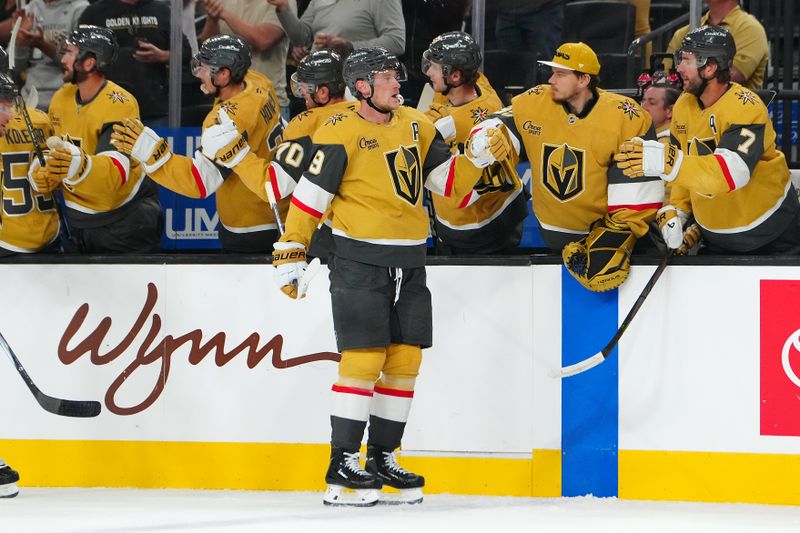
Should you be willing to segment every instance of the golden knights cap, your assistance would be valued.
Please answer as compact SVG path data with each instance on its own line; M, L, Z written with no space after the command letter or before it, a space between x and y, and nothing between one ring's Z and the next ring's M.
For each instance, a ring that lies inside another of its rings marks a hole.
M560 46L555 53L552 61L538 61L539 63L553 67L576 71L592 75L598 75L601 67L595 52L585 43L580 42L578 43L566 43Z

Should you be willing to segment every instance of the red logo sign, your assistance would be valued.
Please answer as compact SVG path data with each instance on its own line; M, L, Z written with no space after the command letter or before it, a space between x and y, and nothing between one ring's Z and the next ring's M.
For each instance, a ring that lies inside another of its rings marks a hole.
M790 280L762 280L760 286L760 353L761 357L760 378L760 435L800 436L800 312L800 281Z

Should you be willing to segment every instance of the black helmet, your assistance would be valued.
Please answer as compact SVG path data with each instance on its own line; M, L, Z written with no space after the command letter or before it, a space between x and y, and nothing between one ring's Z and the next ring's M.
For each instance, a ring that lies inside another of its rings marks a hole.
M353 95L360 99L360 93L356 88L356 81L365 80L373 87L374 73L389 70L396 70L398 81L406 81L406 72L405 68L395 55L388 52L385 48L379 47L358 49L349 55L345 61L343 69L343 76L347 86Z
M681 54L687 52L695 55L698 67L705 66L709 59L714 59L721 71L729 70L736 52L736 45L732 35L723 27L711 25L707 25L692 30L683 38L680 48L676 51L675 58L676 64L680 62Z
M19 90L16 84L9 74L5 70L0 73L0 100L14 101L19 95Z
M80 25L73 30L65 40L65 44L77 46L79 50L77 59L82 60L86 58L88 54L92 54L96 61L96 69L101 72L105 72L116 61L119 47L113 32L109 29L91 25Z
M251 64L251 47L241 38L234 35L217 35L206 40L192 60L192 72L195 76L201 65L208 65L211 69L211 74L215 75L222 67L230 69L232 83L237 83L243 80Z
M464 78L470 79L477 73L482 61L482 54L479 46L469 34L459 31L452 31L440 35L433 40L427 50L423 52L422 65L422 71L426 75L431 63L441 64L443 73L446 78L456 70L461 70Z
M331 96L337 97L344 95L345 85L342 72L343 64L341 56L333 50L327 49L322 49L313 52L301 60L291 78L291 90L295 97L303 97L300 88L301 84L313 86L309 91L312 95L317 87L323 86L327 87Z

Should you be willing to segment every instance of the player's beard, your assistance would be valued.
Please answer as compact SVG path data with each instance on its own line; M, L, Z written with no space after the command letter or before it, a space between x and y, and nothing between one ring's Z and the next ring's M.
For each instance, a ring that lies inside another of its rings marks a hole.
M688 92L698 98L702 95L707 85L708 80L699 75L699 80L688 80L684 79L684 90Z
M79 71L73 66L71 73L66 71L63 77L65 82L70 83L76 84L80 83L84 81L88 78L89 73L85 71Z

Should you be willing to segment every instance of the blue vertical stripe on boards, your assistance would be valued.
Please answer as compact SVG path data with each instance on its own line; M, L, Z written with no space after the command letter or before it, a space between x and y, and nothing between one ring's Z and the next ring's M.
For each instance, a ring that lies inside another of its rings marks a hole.
M604 363L582 374L562 379L562 496L594 495L600 497L614 497L618 495L618 363L616 347ZM584 288L562 266L562 365L569 365L591 356L600 351L614 335L618 326L618 290L595 293Z

